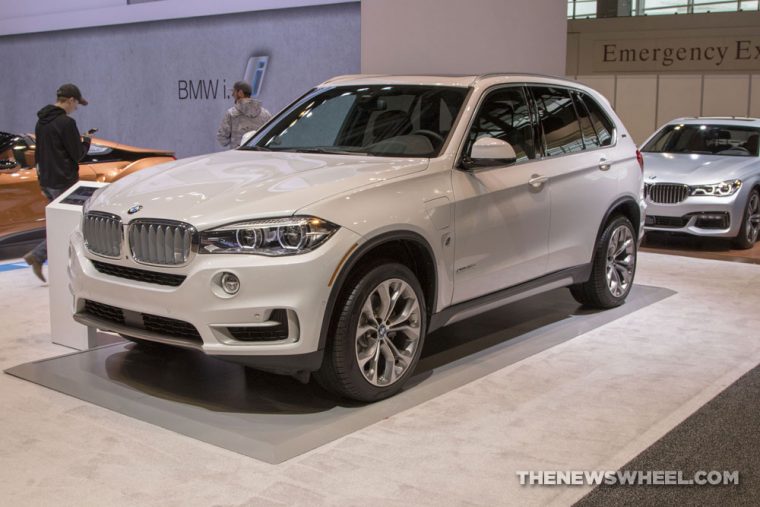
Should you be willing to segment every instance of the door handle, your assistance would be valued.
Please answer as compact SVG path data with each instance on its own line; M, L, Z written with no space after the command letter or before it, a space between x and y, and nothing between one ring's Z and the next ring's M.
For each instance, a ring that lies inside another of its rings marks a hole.
M600 170L605 171L609 170L611 166L607 161L606 157L602 157L599 162L599 166L598 166Z
M545 176L542 176L534 173L528 183L535 189L539 189L547 182L549 178Z

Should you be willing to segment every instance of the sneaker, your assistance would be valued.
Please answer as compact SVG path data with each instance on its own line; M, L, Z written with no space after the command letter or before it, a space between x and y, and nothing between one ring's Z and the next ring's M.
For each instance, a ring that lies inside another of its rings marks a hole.
M26 263L31 266L34 273L41 281L46 282L43 272L42 267L42 263L37 260L31 253L27 253L23 258Z

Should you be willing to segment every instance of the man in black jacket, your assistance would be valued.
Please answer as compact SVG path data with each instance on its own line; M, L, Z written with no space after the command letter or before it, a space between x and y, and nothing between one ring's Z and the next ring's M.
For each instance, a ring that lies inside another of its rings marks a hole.
M45 106L37 113L38 121L35 128L36 142L36 155L39 183L43 194L50 203L79 179L79 162L89 150L90 138L87 134L81 138L74 118L68 116L76 110L79 104L84 105L88 104L75 84L64 84L57 91L57 100L55 104ZM23 258L32 267L35 275L44 282L45 280L41 267L47 259L47 241L43 241Z

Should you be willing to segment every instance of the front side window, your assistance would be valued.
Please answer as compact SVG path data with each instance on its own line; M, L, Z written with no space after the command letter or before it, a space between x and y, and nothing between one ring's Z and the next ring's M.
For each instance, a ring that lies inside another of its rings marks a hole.
M662 129L642 148L642 152L667 153L678 153L754 157L758 156L758 141L760 137L760 129L747 127L701 124L680 124L676 125L668 125Z
M546 156L554 156L582 151L584 147L583 138L573 103L568 90L561 88L533 86L531 88L543 135L545 152Z
M372 155L377 156L436 157L445 144L468 92L467 88L455 87L404 85L375 85L371 86L339 86L319 90L305 97L278 121L240 149Z
M510 87L497 90L489 94L484 101L475 117L468 135L465 153L469 156L473 142L482 137L493 137L510 143L516 152L518 162L535 158L536 154L533 126L527 101L522 87Z

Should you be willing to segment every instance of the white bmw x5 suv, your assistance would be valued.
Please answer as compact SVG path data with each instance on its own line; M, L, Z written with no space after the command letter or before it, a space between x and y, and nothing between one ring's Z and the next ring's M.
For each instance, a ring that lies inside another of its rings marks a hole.
M436 328L543 291L567 285L578 302L605 309L623 304L633 282L644 213L641 159L629 134L602 95L577 83L537 75L493 75L458 77L402 76L345 76L326 81L287 107L238 150L181 160L140 172L99 190L87 204L81 227L71 237L70 274L77 322L122 334L140 344L155 342L192 349L268 371L316 379L335 394L370 402L394 395L412 375L426 336Z

